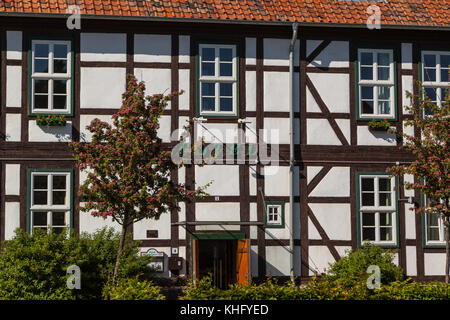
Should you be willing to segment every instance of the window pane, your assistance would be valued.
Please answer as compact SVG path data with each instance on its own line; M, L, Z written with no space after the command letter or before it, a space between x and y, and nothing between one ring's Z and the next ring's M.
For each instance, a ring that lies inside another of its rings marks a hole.
M373 78L373 68L371 67L361 67L361 79L364 80L372 80Z
M432 69L426 68L424 70L424 81L436 81L436 69Z
M202 110L205 111L214 111L215 109L215 98L202 98Z
M34 80L34 89L35 93L44 93L48 94L48 80Z
M215 95L215 83L202 83L202 88L201 86L202 92L202 96L210 96L214 97Z
M392 226L392 214L390 213L382 212L379 214L380 218L380 226L384 226L382 227L388 226Z
M424 55L424 63L425 67L436 67L436 56L434 55Z
M380 228L380 240L383 241L392 241L392 228L390 227L382 227L384 228Z
M365 114L373 114L374 112L373 101L363 101L362 104L362 113Z
M49 55L49 45L47 44L36 44L35 47L35 57L48 57Z
M449 82L449 73L450 69L441 69L441 82Z
M46 175L34 175L33 178L33 189L47 189L47 184L48 180Z
M232 95L232 88L233 84L229 83L220 83L220 96L224 97L225 96L231 97Z
M232 76L232 64L230 63L220 63L220 76Z
M34 98L34 108L41 109L48 109L48 95L35 95Z
M36 205L46 205L47 203L47 191L34 191L33 194L33 204Z
M64 232L62 231L65 231L65 228L63 227L56 227L52 228L52 233L56 234L60 234Z
M372 178L363 178L362 177L361 182L362 191L374 191L374 179Z
M379 190L382 191L391 191L391 179L387 178L379 178Z
M213 63L209 63L203 62L202 65L202 76L214 76L215 74L215 64Z
M232 60L232 49L225 48L221 48L220 50L219 48L219 55L220 61L227 61L231 62Z
M47 73L49 72L48 67L48 60L46 59L35 59L34 62L34 72L37 73Z
M436 227L439 226L439 216L436 214L431 213L427 213L427 224L428 226L432 226Z
M379 67L378 70L378 80L389 80L390 78L390 69L385 67Z
M67 73L67 60L63 60L55 59L54 62L54 73Z
M213 48L203 48L202 51L202 61L215 61L215 49Z
M362 193L362 205L365 206L374 206L374 193Z
M54 44L54 58L67 58L67 45Z
M53 205L64 205L66 202L66 191L53 191Z
M435 102L437 101L436 89L434 88L425 88L425 93L427 97L430 101Z
M379 114L388 115L390 114L390 102L388 101L382 101L378 103L378 108Z
M362 214L362 222L363 226L375 226L375 213L370 212L366 212Z
M391 198L391 193L380 193L379 196L379 205L382 206L390 206L392 205Z
M231 98L220 98L220 111L232 111L233 107L233 99Z
M53 189L61 189L65 190L66 188L66 176L64 175L53 176Z
M373 54L371 53L361 53L361 65L372 65L373 63Z
M432 228L428 227L427 230L427 240L430 241L440 241L439 233L439 229L437 228Z
M47 212L33 212L33 226L46 226L47 224Z
M53 83L53 89L54 93L66 94L67 92L66 88L67 82L67 80L54 80Z
M362 239L364 242L365 240L374 241L375 239L375 228L363 228Z
M390 87L385 86L382 86L378 87L378 98L381 100L389 100L390 98Z
M441 55L440 58L440 62L441 68L449 68L450 66L450 55Z
M64 226L66 225L65 220L65 212L52 212L52 226Z
M374 95L373 94L374 91L372 86L362 86L361 89L361 95L362 99L367 100L372 100Z
M378 60L377 62L379 66L389 66L390 62L389 53L378 53Z
M56 96L53 96L53 109L57 109L59 110L63 109L66 109L66 100L67 100L65 95L60 95Z

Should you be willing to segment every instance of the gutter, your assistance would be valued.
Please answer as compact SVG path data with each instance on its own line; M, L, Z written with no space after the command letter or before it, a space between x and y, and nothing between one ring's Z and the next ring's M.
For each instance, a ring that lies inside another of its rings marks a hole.
M289 49L289 113L290 125L289 129L290 145L289 175L289 197L290 225L290 237L289 241L290 251L290 278L293 283L294 281L294 180L295 157L294 146L294 129L295 125L294 120L294 89L293 85L294 81L294 57L295 45L297 38L298 29L298 25L295 21L292 25L293 33Z
M82 14L80 19L103 20L136 21L149 22L164 22L187 23L227 24L270 26L289 26L294 23L291 21L275 21L253 20L234 20L214 19L210 18L206 19L198 18L174 18L147 16L143 17L116 15L102 15ZM42 18L64 19L68 18L71 14L61 13L34 13L12 12L0 12L0 17L19 17ZM405 25L392 25L382 24L380 28L385 29L414 30L450 31L450 25L444 26ZM319 22L297 22L298 26L303 27L320 27L343 28L368 29L367 28L366 24L325 23Z

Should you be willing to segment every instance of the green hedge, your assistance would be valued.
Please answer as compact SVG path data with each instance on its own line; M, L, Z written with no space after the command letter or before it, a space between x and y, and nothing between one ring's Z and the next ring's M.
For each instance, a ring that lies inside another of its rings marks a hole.
M104 292L104 298L112 300L165 300L165 296L160 293L161 288L159 286L155 286L151 281L141 281L137 278L133 278L129 279L120 279L116 286L106 286Z

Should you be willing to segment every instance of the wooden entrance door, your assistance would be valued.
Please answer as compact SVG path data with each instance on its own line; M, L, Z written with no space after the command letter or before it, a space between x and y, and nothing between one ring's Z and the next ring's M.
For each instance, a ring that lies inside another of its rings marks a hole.
M250 239L238 239L237 242L237 248L236 271L236 278L238 285L248 285L250 282Z

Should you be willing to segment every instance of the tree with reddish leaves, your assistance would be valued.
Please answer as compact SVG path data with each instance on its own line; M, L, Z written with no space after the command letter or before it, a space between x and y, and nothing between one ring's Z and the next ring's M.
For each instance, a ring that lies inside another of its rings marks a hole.
M171 173L184 164L175 164L171 158L171 151L164 147L161 139L157 135L159 120L168 103L178 92L167 95L158 94L145 97L145 86L143 82L138 83L133 75L127 75L127 90L122 96L122 105L118 112L112 116L113 120L113 125L94 119L87 128L92 134L92 142L71 142L70 146L76 160L79 169L88 173L87 178L78 190L84 204L79 210L83 212L91 212L92 215L105 218L110 217L121 226L121 234L113 276L113 284L116 283L120 258L128 227L134 223L144 219L158 219L162 213L180 210L178 202L186 202L205 195L204 186L191 191L184 185L171 181Z
M424 196L428 200L417 208L413 208L418 213L438 215L443 221L445 233L446 251L445 282L449 283L450 239L450 173L449 168L450 162L449 135L450 123L449 88L445 89L446 95L439 107L428 98L419 82L419 96L408 93L408 97L414 102L407 110L412 112L412 118L406 120L405 125L415 127L418 134L413 136L406 134L402 135L405 142L405 148L416 156L412 163L405 165L398 165L387 169L391 174L399 177L405 174L415 175L415 182L405 183L405 189L414 189Z

